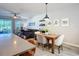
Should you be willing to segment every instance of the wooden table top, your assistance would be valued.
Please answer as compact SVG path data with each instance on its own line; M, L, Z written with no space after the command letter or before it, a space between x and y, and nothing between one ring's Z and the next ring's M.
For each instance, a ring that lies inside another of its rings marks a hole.
M43 36L54 39L57 38L57 35L53 34L50 34L46 35L46 34Z
M36 46L32 44L21 38L16 35L12 34L0 34L0 56L10 56L18 54L29 50L36 47Z
M37 35L42 35L48 38L52 39L56 39L58 36L59 35L53 34L48 34L40 33Z

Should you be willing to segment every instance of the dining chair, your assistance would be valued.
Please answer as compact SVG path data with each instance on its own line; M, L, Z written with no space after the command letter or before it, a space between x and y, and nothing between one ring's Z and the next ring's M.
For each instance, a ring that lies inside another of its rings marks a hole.
M38 44L40 44L44 47L47 46L48 42L46 38L42 35L37 34L36 36Z
M33 34L35 34L35 40L37 40L37 38L36 38L38 33L39 35L40 33L40 31L37 31Z
M36 31L35 34L40 34L40 31Z
M59 47L58 48L58 53L60 53L60 49L61 47L63 51L63 45L64 35L60 35L55 41L55 46Z

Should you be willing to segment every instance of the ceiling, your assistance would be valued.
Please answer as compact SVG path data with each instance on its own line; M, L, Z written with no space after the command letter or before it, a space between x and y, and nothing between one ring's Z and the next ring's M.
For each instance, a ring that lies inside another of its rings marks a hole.
M5 16L3 15L8 16L12 16L13 15L12 12L16 13L20 13L18 15L26 17L32 17L39 14L45 13L45 4L43 3L0 3L0 16ZM48 6L48 12L52 12L52 13L56 11L54 10L62 10L73 7L77 7L78 9L79 5L78 3L49 3Z

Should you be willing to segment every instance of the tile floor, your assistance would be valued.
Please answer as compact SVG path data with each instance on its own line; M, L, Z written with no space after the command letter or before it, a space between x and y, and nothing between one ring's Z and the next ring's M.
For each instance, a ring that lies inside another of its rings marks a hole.
M79 56L79 52L78 49L71 49L74 47L65 47L64 45L63 50L62 49L60 54L59 55L57 49L55 49L55 53L53 54L49 51L51 50L43 49L41 48L43 47L37 47L36 50L35 56Z

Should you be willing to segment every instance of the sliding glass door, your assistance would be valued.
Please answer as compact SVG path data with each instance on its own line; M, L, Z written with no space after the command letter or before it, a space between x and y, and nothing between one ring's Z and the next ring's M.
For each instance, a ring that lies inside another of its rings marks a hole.
M12 31L12 20L8 19L0 19L0 34L9 33L13 32Z
M15 20L15 33L18 34L20 33L21 27L21 21L19 20Z

